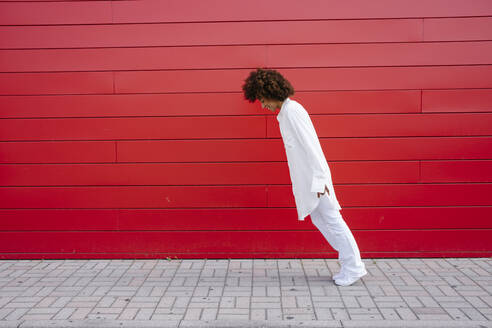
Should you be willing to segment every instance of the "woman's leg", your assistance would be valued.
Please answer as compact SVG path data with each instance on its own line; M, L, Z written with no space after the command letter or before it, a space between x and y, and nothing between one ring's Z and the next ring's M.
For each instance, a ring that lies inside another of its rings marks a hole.
M339 254L338 259L341 266L341 271L352 276L359 276L366 272L365 266L361 259L359 250L355 239L348 226L344 220L339 210L333 209L327 198L328 196L321 196L319 205L311 214L312 223L318 228L328 242Z

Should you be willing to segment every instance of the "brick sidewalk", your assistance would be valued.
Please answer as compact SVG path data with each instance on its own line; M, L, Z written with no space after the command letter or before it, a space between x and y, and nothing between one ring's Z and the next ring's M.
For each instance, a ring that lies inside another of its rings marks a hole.
M0 327L267 327L492 327L492 262L490 258L431 258L427 259L363 259L369 273L350 287L336 286L330 276L340 271L337 259L220 260L0 260Z

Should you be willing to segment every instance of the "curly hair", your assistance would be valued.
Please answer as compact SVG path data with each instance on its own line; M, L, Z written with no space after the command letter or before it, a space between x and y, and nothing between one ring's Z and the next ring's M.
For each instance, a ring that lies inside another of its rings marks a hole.
M249 75L245 80L245 82L242 87L245 99L253 103L257 99L261 98L272 99L282 101L294 93L294 89L288 80L283 77L278 71L271 69L266 69L258 68L257 70L251 71Z

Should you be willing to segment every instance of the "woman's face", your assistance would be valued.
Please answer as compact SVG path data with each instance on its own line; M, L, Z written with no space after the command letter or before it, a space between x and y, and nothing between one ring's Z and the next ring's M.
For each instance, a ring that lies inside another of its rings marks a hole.
M261 101L262 108L266 108L273 112L278 108L278 103L280 103L276 100L264 98L259 98L260 103Z

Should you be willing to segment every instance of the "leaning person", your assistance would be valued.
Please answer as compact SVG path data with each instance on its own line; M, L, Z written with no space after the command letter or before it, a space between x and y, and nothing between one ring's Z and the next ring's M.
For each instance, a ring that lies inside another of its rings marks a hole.
M280 108L277 118L286 153L290 176L299 220L303 220L307 215L311 216L312 223L316 226L333 248L339 252L338 259L341 267L340 272L333 276L336 285L349 286L368 273L361 259L357 244L349 228L340 213L341 207L336 197L329 167L325 158L316 132L308 113L300 103L288 97L294 94L293 86L280 73L275 70L259 68L249 74L242 87L245 99L252 102L258 99L263 107L273 112Z

